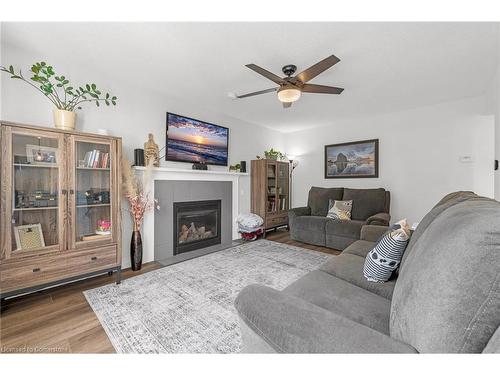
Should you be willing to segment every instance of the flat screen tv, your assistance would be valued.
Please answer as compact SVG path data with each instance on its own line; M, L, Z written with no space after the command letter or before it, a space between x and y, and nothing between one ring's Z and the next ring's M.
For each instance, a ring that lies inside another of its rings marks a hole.
M166 141L167 147L166 160L171 161L198 163L204 163L213 165L228 166L228 152L229 130L228 128L187 117L171 113L167 113L166 134Z

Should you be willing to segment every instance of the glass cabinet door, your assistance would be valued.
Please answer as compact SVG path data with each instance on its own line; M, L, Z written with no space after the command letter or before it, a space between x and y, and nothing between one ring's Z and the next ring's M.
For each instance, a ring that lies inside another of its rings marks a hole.
M64 146L63 137L59 135L49 136L44 133L29 131L13 130L11 141L12 153L11 157L12 167L12 184L11 249L11 256L47 250L61 250L65 243L64 239L63 226L59 224L63 214L61 211L65 208L66 201L61 192L61 182L63 174L64 163L62 150Z
M278 207L277 186L277 173L276 164L272 163L268 163L266 172L267 174L267 213L273 213L277 212Z
M74 164L75 190L72 194L72 201L74 216L74 239L76 247L87 246L84 244L99 241L111 241L113 236L113 224L112 209L113 201L111 192L112 176L112 163L114 163L111 143L90 142L86 140L76 139L74 143Z
M287 211L289 206L289 191L288 187L289 183L289 171L287 163L278 163L278 185L277 192L279 204L278 211Z

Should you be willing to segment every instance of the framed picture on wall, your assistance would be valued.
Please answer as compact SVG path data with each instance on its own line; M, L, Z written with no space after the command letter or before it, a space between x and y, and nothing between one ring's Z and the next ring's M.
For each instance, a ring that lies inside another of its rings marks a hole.
M325 178L374 178L378 177L379 165L379 139L368 140L328 145L325 146L325 158L324 162L325 174Z

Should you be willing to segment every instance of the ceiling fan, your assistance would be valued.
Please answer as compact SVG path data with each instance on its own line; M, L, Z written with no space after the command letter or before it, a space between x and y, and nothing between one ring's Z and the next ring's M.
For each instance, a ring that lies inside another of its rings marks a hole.
M334 65L341 60L333 54L298 74L296 76L292 76L296 71L297 67L294 65L287 65L282 68L283 73L287 76L282 78L254 64L245 65L250 69L267 78L280 86L272 88L242 95L236 95L235 98L240 99L262 94L273 92L277 92L278 99L282 102L284 108L290 108L292 104L300 98L302 93L340 94L344 89L342 88L313 84L306 83Z

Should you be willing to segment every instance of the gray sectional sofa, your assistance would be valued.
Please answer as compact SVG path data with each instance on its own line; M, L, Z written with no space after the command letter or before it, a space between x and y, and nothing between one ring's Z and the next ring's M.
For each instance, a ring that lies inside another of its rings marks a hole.
M294 208L289 211L289 226L291 239L320 246L326 246L334 249L341 250L360 239L361 230L364 225L389 225L390 192L382 188L376 189L323 188L319 187L312 187L309 192L308 199L308 205L304 207ZM353 200L351 220L347 221L335 221L326 217L330 200Z
M250 285L241 291L235 302L240 319L244 352L333 353L500 353L500 203L491 199L480 197L470 192L456 192L446 196L424 217L413 234L403 257L397 278L385 283L374 283L366 281L362 273L364 259L376 240L388 228L372 225L364 226L360 233L361 239L344 250L341 255L333 257L319 269L307 274L281 291L260 285Z

